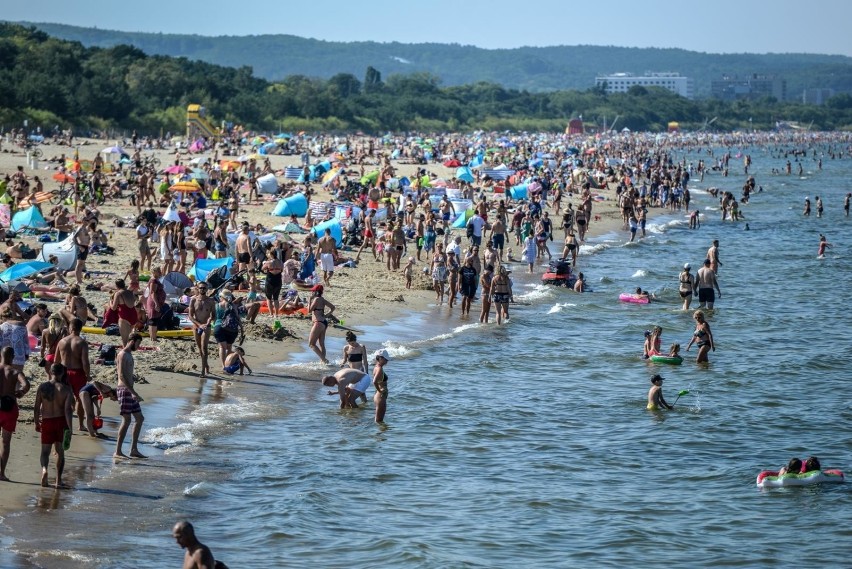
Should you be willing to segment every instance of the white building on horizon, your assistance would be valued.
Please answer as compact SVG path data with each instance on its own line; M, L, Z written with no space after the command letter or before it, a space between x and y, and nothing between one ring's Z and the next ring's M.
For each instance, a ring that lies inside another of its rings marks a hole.
M661 87L689 99L693 99L694 87L694 82L692 78L686 77L674 72L647 72L643 75L637 77L631 73L619 73L597 76L595 80L595 86L605 86L606 93L627 93L632 86L653 87Z

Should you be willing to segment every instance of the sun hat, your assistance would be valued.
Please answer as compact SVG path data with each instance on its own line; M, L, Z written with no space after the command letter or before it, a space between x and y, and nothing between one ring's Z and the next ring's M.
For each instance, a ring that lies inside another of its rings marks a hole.
M390 361L391 359L386 349L379 349L374 355L374 359L376 359L380 357L384 358L386 361Z

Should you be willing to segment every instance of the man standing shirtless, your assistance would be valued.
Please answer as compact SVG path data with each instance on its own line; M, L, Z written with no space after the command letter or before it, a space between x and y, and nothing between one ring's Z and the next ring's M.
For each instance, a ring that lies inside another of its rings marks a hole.
M0 481L10 481L6 476L6 468L10 455L11 441L12 435L15 431L19 413L17 401L30 390L30 384L22 372L11 365L14 358L14 349L10 346L5 346L2 351L2 364L0 364L0 434L2 434L2 447L0 447Z
M77 285L81 285L86 269L86 260L89 252L89 248L91 241L91 237L85 223L85 219L80 216L80 224L74 236L74 241L77 248L77 259L75 267L75 277Z
M41 433L41 451L40 455L41 473L41 486L48 487L48 470L51 447L55 450L57 456L55 488L65 488L62 482L62 475L64 467L64 448L65 430L72 430L72 391L66 383L66 377L65 368L62 364L54 363L51 369L51 380L41 384L38 388L34 408L34 418L35 430Z
M237 261L237 272L247 270L253 266L251 250L250 231L250 227L244 224L240 234L236 239L235 245Z
M710 260L710 268L714 273L718 273L718 269L722 264L719 259L718 246L719 248L719 240L714 240L711 247L708 250L706 258Z
M208 285L204 282L201 282L196 285L196 294L190 301L188 309L188 314L193 325L195 341L201 358L201 372L200 377L205 378L210 371L208 360L209 350L208 351L209 341L212 330L212 322L216 305L215 301L207 296Z
M695 286L698 294L699 308L705 308L712 309L715 301L714 288L718 293L719 298L721 298L721 294L715 273L712 269L710 259L705 259L703 267L697 271Z
M122 451L122 446L130 424L131 414L135 422L132 434L130 457L137 458L147 458L138 451L138 441L144 420L140 404L144 399L136 393L134 386L134 361L132 353L138 348L142 341L142 336L134 332L125 346L117 355L116 360L118 375L118 381L116 392L120 406L120 412L122 421L117 434L116 449L113 458L127 458Z
M337 255L336 241L331 234L331 229L326 227L324 236L319 239L317 245L319 253L321 265L323 273L323 281L326 286L330 286L330 281L333 275L335 266L334 261Z
M70 334L57 343L55 362L63 365L66 369L67 383L71 389L76 400L76 406L75 411L78 417L80 431L85 431L83 406L79 396L80 389L85 386L90 376L90 366L87 342L80 335L84 323L78 318L73 318L69 326Z

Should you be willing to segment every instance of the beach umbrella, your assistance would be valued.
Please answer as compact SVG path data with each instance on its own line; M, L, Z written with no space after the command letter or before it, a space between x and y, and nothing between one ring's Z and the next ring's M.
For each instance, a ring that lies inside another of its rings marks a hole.
M167 189L174 194L180 194L179 199L182 200L186 199L187 195L196 193L201 191L200 185L194 180L182 180L172 185Z
M236 170L242 166L241 162L232 160L220 160L220 166L223 171Z
M334 183L334 181L338 178L341 173L343 169L339 168L328 172L323 175L322 180L322 186L325 187L330 185Z
M195 180L206 180L209 178L209 174L203 169L199 168L194 168L191 173L191 178Z
M373 171L368 173L361 177L360 183L364 185L371 185L375 184L378 178L380 173L377 169Z
M101 151L102 153L113 154L128 154L125 150L120 147L116 145L117 146L112 146L108 147Z
M51 177L55 180L63 184L68 183L73 183L77 180L75 177L65 173L57 172Z
M457 168L461 166L461 162L459 160L455 159L451 159L443 162L443 166L450 168Z
M172 165L162 171L162 173L173 174L182 174L188 172L188 167L181 165Z

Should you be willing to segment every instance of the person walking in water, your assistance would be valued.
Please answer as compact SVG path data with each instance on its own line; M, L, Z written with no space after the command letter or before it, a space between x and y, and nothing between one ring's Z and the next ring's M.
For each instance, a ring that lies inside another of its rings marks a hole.
M826 249L832 247L833 245L829 243L824 235L820 234L819 240L818 253L818 259L824 259L825 257Z
M679 276L679 293L683 301L683 310L685 311L689 309L693 295L695 294L695 281L693 276L690 271L691 267L689 263L683 265L683 270Z
M716 298L714 292L714 287L721 299L721 292L717 280L715 271L712 270L710 259L705 259L703 267L697 271L695 286L698 293L699 308L703 308L712 309Z
M715 352L715 344L709 324L706 322L704 314L700 309L694 313L693 317L696 322L696 327L692 337L685 350L688 351L694 342L698 347L698 354L696 359L696 363L708 362L708 355L711 349Z
M375 353L375 362L373 372L373 385L376 391L374 396L375 412L375 423L383 423L386 410L388 395L388 376L384 371L384 367L390 359L387 350L383 349Z

